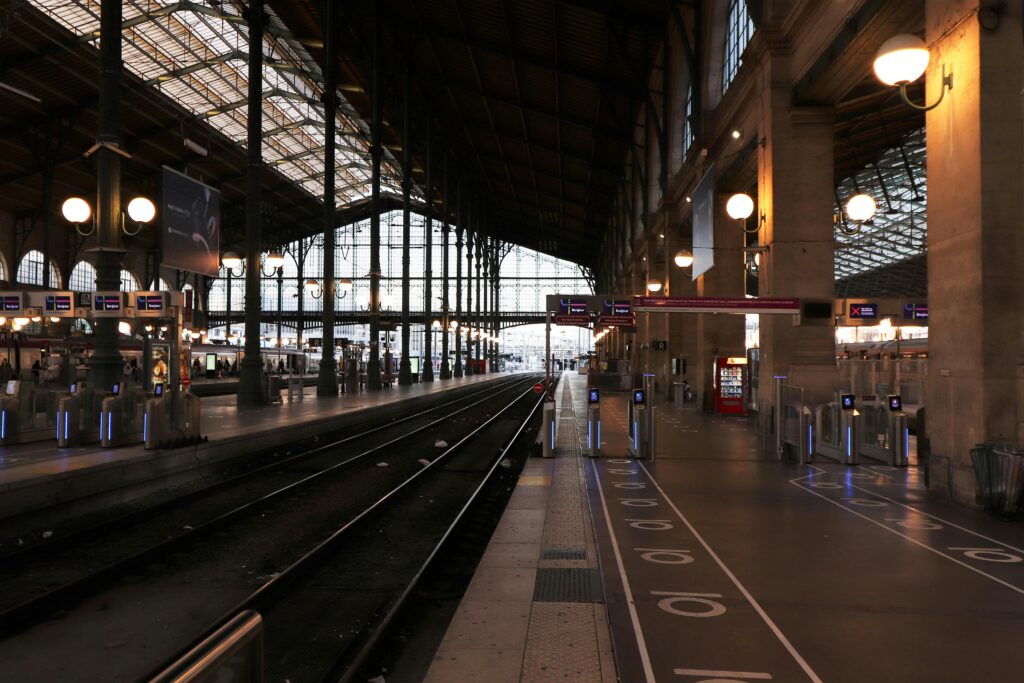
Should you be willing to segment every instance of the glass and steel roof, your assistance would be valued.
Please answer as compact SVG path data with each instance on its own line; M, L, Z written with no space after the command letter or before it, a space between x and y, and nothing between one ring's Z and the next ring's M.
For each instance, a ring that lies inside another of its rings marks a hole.
M900 143L886 150L879 159L841 182L837 188L835 274L836 280L843 280L856 276L868 277L870 272L904 262L918 262L927 249L927 202L925 132L923 128L910 134ZM851 235L843 232L845 203L853 194L864 193L874 197L877 208L874 218L863 225L859 231Z
M239 145L246 146L248 28L234 4L212 0L174 2L170 0L127 0L123 2L123 59L127 70ZM270 9L264 47L263 152L264 162L319 199L323 197L324 149L325 142L321 68ZM336 175L336 205L343 206L370 195L369 129L343 97L339 106ZM99 45L99 0L29 0L35 6L84 40ZM400 192L400 172L394 163L384 163L382 170L382 190Z

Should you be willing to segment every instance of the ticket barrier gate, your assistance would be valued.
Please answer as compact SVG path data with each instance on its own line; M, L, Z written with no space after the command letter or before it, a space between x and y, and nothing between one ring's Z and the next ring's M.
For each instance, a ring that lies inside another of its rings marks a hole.
M777 410L781 420L777 426L777 455L780 462L787 457L795 457L801 466L814 461L816 428L814 414L809 407L801 403L795 404L782 404Z
M897 467L906 467L909 462L909 434L908 417L903 410L901 395L889 395L886 406L879 403L865 406L861 419L860 432L862 440L860 451L863 456Z
M102 447L107 448L143 441L144 406L142 391L135 389L127 389L120 383L114 383L110 395L103 399L100 417L100 442Z
M77 382L70 384L68 393L58 399L56 414L56 428L57 446L62 449L86 443L94 443L100 441L99 423L102 409L102 402L107 393L84 387Z
M554 457L556 433L556 403L552 400L545 400L543 407L543 419L541 432L542 448L542 457L547 458Z
M599 389L591 387L588 391L587 424L587 454L591 457L600 457L601 451L601 426L599 396Z
M653 406L647 405L647 395L645 389L634 389L630 401L631 414L630 423L630 454L639 459L649 458L653 459L654 455L653 412Z
M814 433L818 434L815 443L815 452L848 465L860 465L860 412L856 409L853 394L843 394L838 396L839 400L817 407Z
M200 432L201 420L201 399L193 394L180 391L165 391L163 384L155 386L153 397L146 402L143 424L144 447L149 450L193 443L201 439Z
M57 396L52 390L38 387L15 380L10 380L0 390L0 445L9 445L51 439L55 433L55 424Z

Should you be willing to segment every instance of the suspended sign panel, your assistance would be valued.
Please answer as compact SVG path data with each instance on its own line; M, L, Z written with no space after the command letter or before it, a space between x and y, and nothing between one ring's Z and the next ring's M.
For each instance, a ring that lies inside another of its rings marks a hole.
M163 166L162 187L162 210L160 215L163 253L163 265L186 271L216 277L219 271L220 191Z
M646 312L707 313L764 314L785 314L798 315L800 311L800 299L782 299L727 297L634 297L634 310Z
M693 251L692 280L696 281L698 277L714 266L714 206L715 196L714 179L715 181L714 168L712 165L698 184L692 196L693 234Z
M553 320L556 325L589 327L591 320L591 316L585 313L583 314L559 314L554 316Z

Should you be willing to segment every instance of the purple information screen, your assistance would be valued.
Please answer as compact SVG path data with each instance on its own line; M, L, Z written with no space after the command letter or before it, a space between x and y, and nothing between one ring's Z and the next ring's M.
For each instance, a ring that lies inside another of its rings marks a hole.
M94 298L94 310L99 311L120 311L122 308L122 298L120 294L114 295L96 295Z
M604 301L604 314L617 316L622 315L630 315L632 303L630 300L616 300L608 299Z
M137 309L140 311L160 311L164 309L164 300L162 295L139 295L136 299Z
M22 297L19 295L10 295L6 296L0 296L0 310L7 311L19 311L22 307Z
M45 310L50 312L71 311L73 306L72 297L71 295L46 295L45 300Z
M588 305L586 300L568 299L562 299L560 302L560 312L563 314L573 315L586 314L588 311Z
M910 320L928 320L928 305L912 304L904 304L904 318Z

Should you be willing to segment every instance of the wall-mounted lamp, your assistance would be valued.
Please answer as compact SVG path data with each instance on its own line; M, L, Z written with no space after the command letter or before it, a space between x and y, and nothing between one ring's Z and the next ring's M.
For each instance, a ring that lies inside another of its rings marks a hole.
M94 233L96 229L96 225L91 206L88 201L80 197L70 197L62 203L61 211L64 218L75 226L76 231L83 236L88 236ZM119 222L121 230L128 236L138 235L144 225L153 221L156 214L156 207L149 198L138 196L130 200L126 208L128 217L136 224L136 228L133 232L126 227L124 212L119 213ZM84 231L82 226L90 224L89 230Z
M878 50L873 66L876 77L885 84L899 87L900 95L905 104L920 111L929 111L940 104L946 91L952 89L952 73L947 74L945 64L942 65L942 84L938 100L930 105L919 105L911 101L907 94L907 86L918 79L925 73L930 57L927 45L918 37L907 34L900 34L886 41Z
M873 197L864 193L859 193L852 196L847 202L845 209L846 215L849 221L853 223L852 227L848 226L845 222L840 222L840 230L844 233L850 235L855 234L860 231L862 225L872 219L875 214L877 209L877 205Z
M767 245L753 245L743 248L745 270L750 276L755 278L759 276L760 266L762 258L762 254L768 252L769 248Z
M752 229L747 228L747 220L752 214L754 210L754 201L747 193L736 193L729 198L726 205L726 211L729 216L735 220L742 221L744 232L751 234L757 233L760 228L760 224L764 222L764 215L762 214L758 224Z
M651 280L653 281L648 282L646 286L648 291L651 293L656 293L662 290L662 282L655 280Z
M694 259L693 255L689 250L683 249L675 253L674 260L675 265L680 268L688 268L692 266Z
M243 260L236 252L228 251L223 254L221 262L223 267L228 270L230 275L235 276L241 276L244 272L244 265ZM237 269L241 271L238 273L233 272Z

